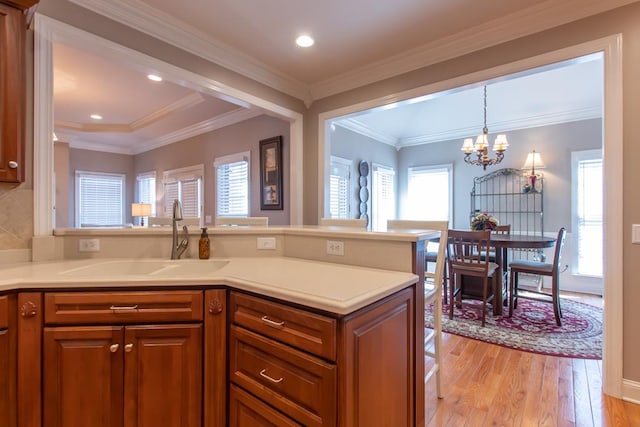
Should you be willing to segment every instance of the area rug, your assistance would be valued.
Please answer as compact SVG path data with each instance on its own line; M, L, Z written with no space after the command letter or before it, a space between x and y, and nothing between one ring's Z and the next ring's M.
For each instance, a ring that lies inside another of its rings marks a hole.
M563 299L561 303L563 315L562 321L563 326L559 328L556 324L552 304L520 299L512 317L508 318L508 308L504 307L503 316L494 316L488 312L485 327L481 326L480 309L475 307L455 308L453 321L448 318L448 306L443 308L443 331L462 336L516 349L540 354L574 358L602 359L602 309L579 302ZM433 325L432 306L426 307L425 326L430 329Z

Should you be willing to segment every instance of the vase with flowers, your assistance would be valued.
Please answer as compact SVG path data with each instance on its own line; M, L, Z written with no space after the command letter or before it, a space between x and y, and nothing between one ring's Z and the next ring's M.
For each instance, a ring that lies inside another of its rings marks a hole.
M494 217L490 215L486 212L479 212L474 215L471 222L471 230L479 231L488 230L494 230L499 223L499 221Z

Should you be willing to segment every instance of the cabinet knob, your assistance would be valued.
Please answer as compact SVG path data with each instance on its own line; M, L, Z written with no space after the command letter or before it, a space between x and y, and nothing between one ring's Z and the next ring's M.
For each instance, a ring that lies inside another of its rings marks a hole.
M131 343L124 345L125 352L129 353L130 352L131 352L133 348L133 344Z
M26 301L21 307L20 311L20 315L25 318L28 318L36 316L37 312L37 307L35 303L31 301Z
M110 349L110 352L114 353L118 351L119 347L119 344L112 344L109 349Z
M8 162L9 168L14 169L18 168L19 165L18 162L14 161L10 161Z
M217 299L213 299L209 301L208 307L208 311L209 313L214 315L219 314L223 311L223 306L220 300Z

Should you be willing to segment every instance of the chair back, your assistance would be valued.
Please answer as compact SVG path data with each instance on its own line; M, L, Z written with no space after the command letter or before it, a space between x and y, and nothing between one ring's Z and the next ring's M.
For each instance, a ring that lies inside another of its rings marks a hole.
M355 219L339 218L321 218L319 222L319 226L328 226L339 227L356 228L365 230L367 225L366 219L362 218Z
M217 217L215 220L215 226L248 226L252 225L257 226L268 226L268 217L231 217L226 216L222 217Z
M561 253L564 245L566 233L566 230L563 226L559 231L557 237L554 253L553 266L553 272L554 274L559 270L561 259Z
M490 263L486 255L489 251L491 231L470 231L448 230L447 248L450 271L465 275L483 277L488 275Z
M511 229L511 225L510 224L507 224L503 225L497 225L493 231L496 234L506 234L506 235L510 234Z

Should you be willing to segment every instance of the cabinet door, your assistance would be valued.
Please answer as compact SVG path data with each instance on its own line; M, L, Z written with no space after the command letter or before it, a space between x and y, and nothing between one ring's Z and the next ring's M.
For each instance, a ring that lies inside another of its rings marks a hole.
M416 387L424 387L423 378L415 378L415 360L413 290L408 289L397 293L382 303L376 304L348 319L344 326L344 348L343 361L339 392L340 400L338 405L340 409L339 426L404 426L417 425L414 421L414 403Z
M125 408L124 427L200 427L202 422L202 324L186 324L184 325L161 325L127 326L125 330Z
M231 384L229 399L229 427L300 427L301 425L290 419L264 403L255 397L235 386Z
M43 427L111 427L122 426L123 390L123 327L101 326L99 327L63 327L45 328L43 335Z
M15 405L15 401L10 394L10 375L11 370L10 365L10 357L9 334L8 330L0 330L0 425L5 426L15 425L15 421L9 419L10 415L13 413L11 405Z
M9 182L22 182L24 178L24 161L25 105L26 96L25 87L25 63L24 59L26 26L24 16L19 9L0 3L0 181Z

